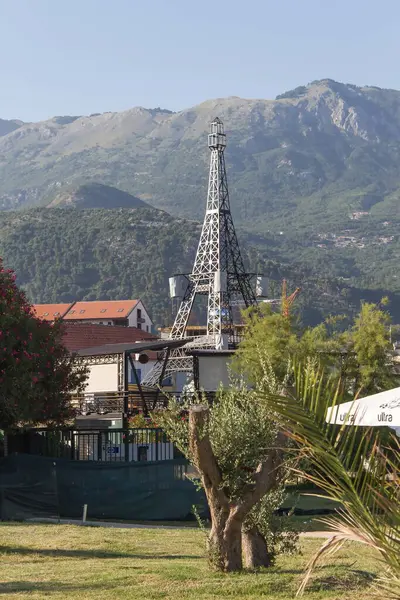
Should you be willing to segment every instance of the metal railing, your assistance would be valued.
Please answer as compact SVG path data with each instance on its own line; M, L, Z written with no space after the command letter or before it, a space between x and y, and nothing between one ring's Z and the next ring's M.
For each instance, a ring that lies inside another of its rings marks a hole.
M143 390L142 395L137 391L132 391L121 393L88 394L83 396L73 398L72 403L77 415L97 414L118 413L124 413L130 416L142 412L147 413L167 406L169 397L179 397L180 394L167 392L167 395L158 390Z
M73 460L104 462L125 462L169 460L182 456L169 440L161 428L107 429L92 429L80 430L68 428L56 429L42 429L38 428L21 432L9 432L6 436L6 444L7 454L21 453Z

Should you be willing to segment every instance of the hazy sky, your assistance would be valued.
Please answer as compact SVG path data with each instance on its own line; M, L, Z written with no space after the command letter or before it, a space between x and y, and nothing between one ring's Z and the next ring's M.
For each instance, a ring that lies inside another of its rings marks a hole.
M225 96L272 98L278 94L310 81L327 77L341 81L400 89L400 0L67 0L0 0L0 118L19 118L25 120L40 120L55 115L72 115L121 110L139 105L151 108L159 106L175 110L191 106L210 98Z

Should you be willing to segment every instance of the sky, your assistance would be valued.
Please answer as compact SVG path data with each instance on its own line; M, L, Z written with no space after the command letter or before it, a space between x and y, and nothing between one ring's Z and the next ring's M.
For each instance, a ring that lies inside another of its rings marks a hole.
M399 34L400 0L163 0L0 0L0 118L38 121L57 115L83 115L99 112L124 110L136 106L168 108L175 111L190 107L212 98L231 96L251 98L273 98L278 94L317 79L330 78L342 82L400 89L400 38Z

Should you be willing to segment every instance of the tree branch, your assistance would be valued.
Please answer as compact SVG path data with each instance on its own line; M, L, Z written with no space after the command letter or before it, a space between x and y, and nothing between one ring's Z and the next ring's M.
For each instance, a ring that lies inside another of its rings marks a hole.
M209 411L207 406L198 405L190 408L189 413L189 448L195 465L201 474L206 492L218 497L219 501L224 504L229 503L226 495L221 488L222 484L222 475L213 452L208 433L205 431L209 416Z
M243 494L242 498L233 509L229 519L241 519L250 511L252 507L260 501L263 496L276 486L278 478L278 471L283 462L283 450L286 440L285 435L279 431L276 442L276 447L272 449L265 461L259 464L256 471L254 483L248 491Z

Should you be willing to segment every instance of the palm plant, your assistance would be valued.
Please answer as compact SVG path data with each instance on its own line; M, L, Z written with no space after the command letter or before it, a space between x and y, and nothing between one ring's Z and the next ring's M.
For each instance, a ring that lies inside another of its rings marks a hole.
M322 491L322 496L338 501L341 505L335 515L321 519L335 534L324 542L308 564L304 578L297 594L302 594L314 568L320 558L335 553L347 540L355 540L376 549L382 565L382 574L376 579L375 584L385 597L400 600L400 444L394 435L388 444L384 442L381 431L373 428L369 429L346 425L336 426L326 423L327 408L341 402L340 384L328 376L316 364L308 363L294 367L294 384L281 395L272 394L267 391L259 392L259 400L266 403L274 412L281 426L288 436L296 442L295 449L299 459L305 457L312 470L302 474ZM268 365L267 360L260 360Z

